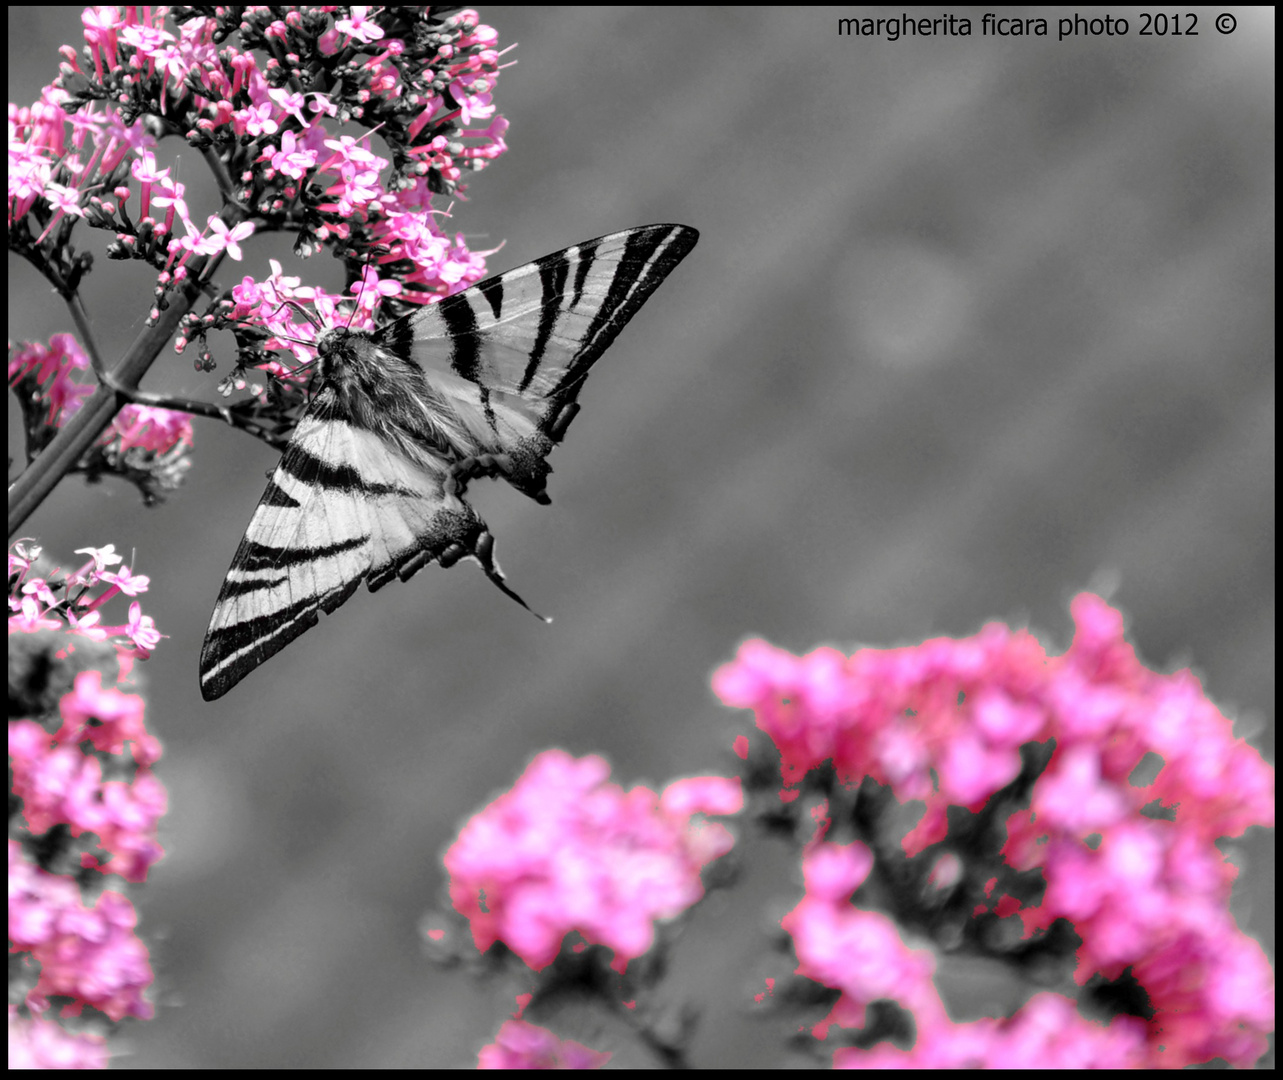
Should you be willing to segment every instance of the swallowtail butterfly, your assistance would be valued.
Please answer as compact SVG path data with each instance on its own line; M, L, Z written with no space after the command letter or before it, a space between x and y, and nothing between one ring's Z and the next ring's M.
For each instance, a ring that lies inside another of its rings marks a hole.
M466 482L475 477L499 477L546 505L547 456L579 409L575 399L590 367L699 239L695 228L659 224L629 229L570 247L493 278L373 331L329 329L317 343L319 382L248 525L218 597L200 657L200 683L205 700L215 699L349 598L363 579L372 592L397 577L404 581L432 561L444 566L472 558L498 587L516 600L493 557L493 536L464 497Z

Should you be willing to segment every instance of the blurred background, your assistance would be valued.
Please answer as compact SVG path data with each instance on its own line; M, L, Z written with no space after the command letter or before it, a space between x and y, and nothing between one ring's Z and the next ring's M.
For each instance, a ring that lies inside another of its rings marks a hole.
M572 243L640 223L671 221L697 226L703 239L594 370L567 442L555 452L548 509L494 483L473 486L511 584L554 624L542 627L471 569L431 570L373 596L364 591L215 704L202 702L196 660L214 599L276 455L251 437L199 419L190 481L167 504L148 511L124 484L65 481L25 527L55 555L113 542L152 583L143 605L168 637L145 666L149 726L166 744L159 772L171 795L163 861L135 896L158 975L159 1018L128 1029L134 1067L467 1066L513 1006L513 990L432 968L418 950L417 922L444 899L441 854L461 824L548 746L606 756L624 787L738 768L728 747L752 719L715 703L708 677L750 635L802 653L820 644L887 646L974 632L990 618L1032 627L1058 653L1070 642L1069 598L1091 588L1121 607L1140 657L1160 671L1192 665L1212 698L1274 760L1274 10L1237 8L1238 31L1222 36L1201 8L1198 37L1038 38L858 39L837 34L838 14L898 16L901 9L480 8L514 54L495 92L511 151L473 180L451 223L501 271ZM697 915L671 976L679 999L707 1003L692 1060L725 1066L779 1062L782 1032L744 1019L770 920L797 901L795 854L762 842L746 850L744 886ZM9 9L10 102L29 103L56 74L59 44L82 42L78 8ZM150 271L101 260L84 293L105 356L118 357L141 329L152 291ZM1248 837L1235 913L1273 957L1273 841ZM46 340L71 322L32 269L10 258L10 339ZM146 386L211 399L217 380L167 351ZM199 156L178 145L183 179L201 216L218 208ZM255 239L227 282L288 255L289 241ZM336 289L339 266L321 258L294 271ZM105 235L80 230L78 243L101 251ZM624 1048L615 1064L646 1064Z

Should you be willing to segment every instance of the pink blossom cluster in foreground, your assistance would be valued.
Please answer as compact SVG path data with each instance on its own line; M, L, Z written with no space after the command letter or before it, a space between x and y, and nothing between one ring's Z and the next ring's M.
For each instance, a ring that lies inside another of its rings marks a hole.
M11 687L11 707L34 713L10 721L8 741L13 795L22 801L18 817L32 837L64 825L74 839L90 833L97 838L94 850L81 852L80 863L134 882L146 881L148 870L164 853L155 836L167 804L167 793L151 769L161 755L160 743L146 728L143 697L104 683L102 668L115 668L121 681L127 678L136 659L146 659L162 637L136 600L131 602L128 623L116 626L102 624L104 605L119 593L132 598L148 590L149 579L124 567L111 546L77 552L89 557L73 570L41 569L38 548L19 542L9 554L11 673L22 673L27 658L42 655L33 662L35 671L65 672L71 688L56 699L61 724L51 733L49 716L35 714L41 706L25 701L24 687Z
M108 1062L106 1037L94 1034L72 1034L56 1023L39 1017L23 1017L15 1005L9 1005L8 1010L8 1066L10 1070L97 1069L106 1069Z
M50 999L65 998L60 1018L73 1024L87 1005L111 1020L152 1017L154 1007L143 996L153 980L147 948L135 931L136 913L128 896L95 886L102 876L112 873L129 882L142 882L163 851L156 837L168 796L152 769L162 754L160 744L146 729L143 698L118 686L162 638L134 599L126 624L105 626L101 617L107 603L119 594L132 599L148 589L148 578L132 573L110 547L83 550L84 559L67 571L51 566L34 545L20 541L9 555L10 615L9 624L10 696L9 752L14 804L9 845L9 932L11 955L11 992L21 993L24 1008L10 1012L10 1066L65 1067L102 1062L105 1046L92 1030L71 1030L53 1022Z
M934 983L935 961L932 952L907 947L895 923L884 914L852 906L851 897L872 868L872 853L858 841L850 845L818 844L803 859L805 898L782 920L798 954L798 974L843 991L828 1017L814 1031L822 1039L832 1025L864 1027L868 1003L881 999L893 1000L913 1014L917 1038L911 1051L882 1044L870 1050L847 1048L835 1051L834 1065L853 1068L1038 1068L1142 1067L1149 1064L1144 1023L1132 1017L1116 1017L1108 1027L1079 1017L1074 1001L1054 993L1039 993L1010 1019L954 1023L948 1017Z
M155 1009L142 995L153 979L147 948L135 933L136 913L130 900L115 891L103 891L91 906L83 903L79 888L69 876L47 873L28 863L19 843L9 840L9 934L12 951L28 954L40 967L39 983L26 997L26 1003L37 1016L47 1010L50 996L68 996L80 1006L91 1005L114 1021L128 1015L148 1019Z
M799 658L760 641L749 642L714 678L714 688L726 704L749 708L780 751L787 800L808 771L831 760L840 781L853 786L870 776L904 801L925 802L926 814L902 842L910 857L946 837L950 804L976 810L1021 772L1020 745L1055 739L1050 763L1034 785L1030 807L1010 815L1004 857L1016 870L1040 869L1048 885L1041 905L1022 909L1016 897L992 896L990 911L1020 916L1030 936L1064 916L1083 940L1074 977L1080 986L1097 974L1113 980L1129 966L1156 1009L1138 1045L1135 1022L1119 1020L1093 1034L1090 1024L1064 1016L1067 1005L1042 996L1008 1021L961 1026L947 1023L926 981L930 958L905 950L889 921L851 907L846 898L868 872L868 852L826 844L810 852L807 897L786 921L799 955L799 973L844 990L830 1022L860 1024L868 1000L894 997L918 1016L919 1040L909 1059L915 1064L1045 1060L1040 1046L1071 1024L1081 1038L1072 1065L1099 1059L1177 1067L1218 1057L1244 1066L1264 1053L1274 1009L1273 976L1260 945L1240 932L1227 907L1235 870L1214 842L1274 821L1273 771L1205 696L1191 672L1163 675L1144 669L1123 637L1122 616L1097 597L1083 594L1071 605L1077 633L1067 654L1051 658L1032 635L992 623L970 640L935 639L913 648L859 651L849 657L827 648ZM1131 780L1149 754L1163 764L1149 784ZM851 1050L841 1063L853 1063L862 1052Z
M500 939L533 969L542 969L556 958L565 935L576 930L586 942L613 948L617 970L651 948L655 921L675 917L703 896L700 868L729 850L734 840L724 826L692 819L695 814L727 815L740 811L739 781L716 777L680 780L657 793L639 786L627 791L608 781L609 765L596 755L577 759L560 750L538 754L513 787L469 820L445 855L453 906L470 920L475 945L483 951Z
M55 826L68 825L72 837L96 833L103 858L86 854L81 862L133 882L145 881L149 867L164 854L155 834L167 807L167 791L149 768L160 755L159 744L145 729L142 697L101 685L101 672L94 670L77 673L73 690L61 699L62 727L52 736L35 720L16 720L9 725L9 754L13 777L13 794L22 800L22 817L31 835L42 835ZM124 754L126 739L132 744L134 761L139 766L128 779L108 779L100 758L83 752L81 742L88 742L103 755L117 759Z
M611 1052L597 1052L573 1040L562 1040L550 1031L521 1020L509 1020L502 1025L493 1043L483 1047L479 1055L479 1069L590 1069L604 1067L612 1057Z

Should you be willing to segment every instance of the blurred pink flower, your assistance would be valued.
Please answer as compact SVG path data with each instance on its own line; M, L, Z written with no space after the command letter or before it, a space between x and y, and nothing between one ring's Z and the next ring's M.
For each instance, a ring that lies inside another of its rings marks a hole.
M539 970L555 959L565 935L576 930L589 942L613 948L618 966L643 953L652 945L655 921L674 917L703 896L700 868L732 847L732 836L722 825L692 822L692 813L733 813L739 806L737 782L720 778L680 781L661 796L641 786L628 791L608 782L609 766L599 757L576 758L556 749L538 755L511 789L469 820L445 856L454 908L470 919L475 943L481 951L501 939L529 965Z

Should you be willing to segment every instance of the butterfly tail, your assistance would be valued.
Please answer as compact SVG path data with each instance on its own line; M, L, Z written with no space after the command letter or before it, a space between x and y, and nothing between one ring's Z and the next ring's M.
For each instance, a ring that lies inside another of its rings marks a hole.
M547 624L552 622L552 618L543 616L531 609L524 599L508 586L501 570L493 557L494 537L488 530L481 532L473 551L462 553L461 557L470 557L476 560L490 580L504 593L537 618ZM442 565L446 565L443 560Z

